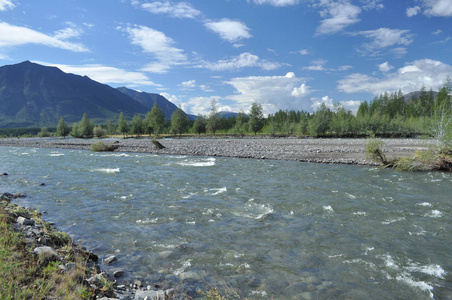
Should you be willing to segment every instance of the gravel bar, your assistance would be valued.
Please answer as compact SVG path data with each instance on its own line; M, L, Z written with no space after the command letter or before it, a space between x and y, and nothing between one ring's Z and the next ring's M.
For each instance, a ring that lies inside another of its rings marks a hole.
M228 137L198 137L196 138L162 138L157 140L166 148L157 150L150 138L124 138L92 139L58 138L6 138L0 139L0 146L69 149L78 149L89 150L93 144L101 140L107 145L114 144L118 147L117 152L126 152L180 155L199 156L211 156L245 158L280 160L323 163L358 164L365 165L374 165L375 163L366 159L365 151L366 139L350 139L330 138L326 139L306 138L276 138L248 137L242 138ZM424 139L381 139L387 144L384 148L387 158L412 156L414 151L425 149L428 141Z

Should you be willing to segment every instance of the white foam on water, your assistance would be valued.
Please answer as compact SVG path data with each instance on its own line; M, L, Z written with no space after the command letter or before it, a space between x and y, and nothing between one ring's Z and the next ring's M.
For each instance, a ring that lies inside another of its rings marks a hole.
M211 195L216 195L221 194L227 192L227 188L226 187L222 187L222 188L215 189L211 189L211 191L216 191Z
M362 216L367 216L367 213L366 212L358 211L359 212L354 212L353 215Z
M63 156L66 154L55 152L52 153L48 155L51 157L56 157Z
M146 220L141 220L141 219L136 221L136 223L141 224L154 224L158 222L159 218L156 218L152 219L146 218Z
M322 206L323 210L329 212L334 212L333 208L329 205L325 205L327 206Z
M174 271L174 275L178 276L183 273L186 269L187 268L191 266L191 263L192 259L188 259L187 261L183 262L182 266Z
M216 159L214 158L207 158L203 159L186 159L181 162L178 162L179 165L184 166L203 167L207 167L214 166L216 162Z
M255 295L263 297L267 296L267 292L265 290L263 291L253 291L255 290L251 291L251 295Z
M434 298L434 294L432 293L433 289L433 286L423 281L417 281L412 278L408 273L404 272L400 275L396 276L396 279L410 286L415 287L428 292L431 298Z
M438 218L442 217L442 212L438 210L434 210L430 211L431 212L425 214L424 217Z
M397 217L399 218L384 221L380 222L385 225L386 225L397 222L402 221L406 219L405 217Z
M356 196L349 193L345 192L345 196L346 195L351 199L356 199L357 197Z
M246 206L244 206L244 211L237 212L233 212L233 214L237 216L255 219L260 219L269 214L274 212L274 210L270 205L262 204L255 203L253 198L252 198L247 201Z
M383 255L376 256L380 258L384 261L386 267L393 269L399 269L399 267L394 261L391 255L387 254Z
M444 279L444 277L447 273L440 265L434 264L421 266L418 264L412 264L410 267L406 267L406 269L412 272L419 272L433 276L442 279Z
M93 169L89 171L91 172L95 172L112 173L116 173L120 172L120 169L118 168L101 168L97 169Z
M239 267L244 267L246 269L250 269L251 267L251 265L245 262L245 263L240 264Z
M418 206L431 207L432 207L432 204L427 202L423 202L421 203L417 203L414 205Z
M335 258L342 257L345 255L343 254L336 254L338 255L333 255L327 256L330 258Z

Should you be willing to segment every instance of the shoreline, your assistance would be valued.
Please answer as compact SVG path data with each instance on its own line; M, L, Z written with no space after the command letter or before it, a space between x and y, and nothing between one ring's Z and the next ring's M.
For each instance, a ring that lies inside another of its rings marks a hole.
M374 162L366 159L365 148L367 139L318 138L320 139L308 138L304 139L292 137L279 138L263 137L220 137L200 136L202 137L160 138L156 140L166 148L157 150L150 137L134 138L107 138L99 139L95 138L89 139L61 138L0 138L0 146L69 149L90 150L92 144L101 141L108 145L115 145L115 152L123 152L180 155L195 156L243 158L279 160L334 164L378 165ZM413 156L415 151L426 149L427 140L411 138L381 139L386 145L383 149L388 158L405 157Z

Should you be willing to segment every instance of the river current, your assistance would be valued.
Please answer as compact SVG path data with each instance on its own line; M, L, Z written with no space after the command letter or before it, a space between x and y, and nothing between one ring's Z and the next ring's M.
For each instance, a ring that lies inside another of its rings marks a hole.
M0 171L10 175L0 178L0 192L25 192L29 197L19 200L20 204L47 212L44 217L101 257L116 255L119 261L106 269L123 268L127 270L125 279L140 278L149 281L183 284L188 288L214 286L255 299L452 299L452 225L452 174L438 172L405 173L365 166L329 165L281 161L120 153L94 153L90 151L0 147Z

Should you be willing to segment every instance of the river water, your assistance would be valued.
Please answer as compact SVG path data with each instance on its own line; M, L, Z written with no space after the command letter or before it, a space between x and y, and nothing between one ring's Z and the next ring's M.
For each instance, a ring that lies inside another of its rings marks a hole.
M141 278L150 282L165 282L173 285L182 284L188 289L205 288L209 285L255 299L452 299L452 225L452 175L445 173L404 173L370 167L314 164L280 161L119 153L94 153L90 151L0 147L0 171L10 175L0 179L0 192L25 192L29 197L20 200L21 204L47 212L44 217L101 257L116 255L119 261L106 269L123 268L127 270L126 279Z

